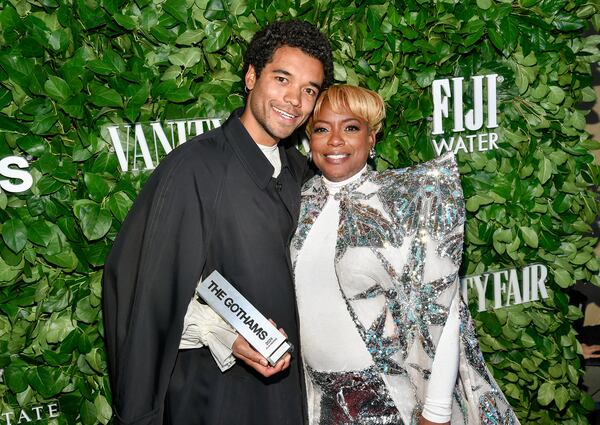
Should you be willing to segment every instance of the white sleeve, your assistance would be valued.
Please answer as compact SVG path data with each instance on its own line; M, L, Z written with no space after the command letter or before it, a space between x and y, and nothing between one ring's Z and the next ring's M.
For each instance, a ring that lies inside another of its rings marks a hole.
M433 422L443 423L447 422L451 419L452 405L452 397L456 382L459 363L459 329L460 323L458 309L458 302L456 297L451 304L449 314L441 335L436 351L433 363L424 405L422 416L426 419Z
M235 364L235 358L232 353L232 346L238 335L234 329L223 319L207 305L202 304L194 298L190 303L185 316L182 336L179 348L184 349L201 348L199 347L207 346L221 371L225 371Z

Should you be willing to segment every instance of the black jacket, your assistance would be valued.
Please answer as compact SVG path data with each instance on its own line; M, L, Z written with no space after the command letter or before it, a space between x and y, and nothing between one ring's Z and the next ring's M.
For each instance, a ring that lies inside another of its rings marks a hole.
M124 222L106 262L103 283L103 306L106 342L116 424L224 424L302 424L301 366L297 355L287 373L266 380L239 362L229 371L221 373L206 348L178 351L184 316L198 281L217 269L266 316L284 328L295 347L299 344L294 294L288 245L298 219L300 186L307 170L306 161L295 148L281 149L282 170L277 179L271 177L273 168L241 124L238 112L228 119L223 126L191 140L174 150L162 161L143 188Z

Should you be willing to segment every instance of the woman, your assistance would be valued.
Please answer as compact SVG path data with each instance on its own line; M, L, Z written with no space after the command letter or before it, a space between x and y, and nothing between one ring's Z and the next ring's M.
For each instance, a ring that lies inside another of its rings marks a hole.
M323 175L312 178L303 188L301 214L292 246L301 335L301 350L305 366L310 424L414 424L418 423L519 424L517 419L484 363L468 311L458 294L458 271L462 254L464 211L459 175L451 154L408 169L374 172L365 165L385 115L382 98L372 91L348 85L331 86L320 96L308 125L312 159Z

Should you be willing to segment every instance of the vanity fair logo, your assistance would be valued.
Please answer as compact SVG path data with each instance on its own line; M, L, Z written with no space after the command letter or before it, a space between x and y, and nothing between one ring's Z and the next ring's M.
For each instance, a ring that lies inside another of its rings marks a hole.
M17 156L9 156L0 159L0 188L4 191L14 193L18 193L26 191L31 188L33 184L33 180L32 176L27 169L29 165L28 161L24 158Z
M478 311L492 310L547 298L548 294L545 284L547 280L548 272L547 267L542 264L531 264L520 270L515 268L487 272L480 275L465 276L461 280L462 297L466 302L469 293L475 288L478 301Z
M463 101L463 96L467 91L466 84L463 77L457 77L450 79L441 79L432 81L433 114L432 136L440 136L432 138L432 143L437 155L450 151L456 153L462 151L467 153L497 149L498 133L488 130L498 128L497 95L496 91L497 83L504 79L496 74L488 75L478 75L471 77L470 81L472 97L468 103ZM471 109L464 111L465 105L472 105ZM452 125L451 133L448 127Z
M163 122L158 122L112 125L105 126L101 131L105 140L110 140L111 146L110 150L116 154L122 172L142 170L153 170L162 158L177 146L182 144L188 139L220 126L221 122L219 118L202 118L187 120L175 120Z

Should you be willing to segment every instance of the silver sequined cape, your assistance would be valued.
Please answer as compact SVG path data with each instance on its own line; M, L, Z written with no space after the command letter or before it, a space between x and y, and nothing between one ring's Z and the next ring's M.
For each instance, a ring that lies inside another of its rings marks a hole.
M458 273L462 255L465 215L460 178L453 155L448 154L434 160L409 168L379 172L369 170L334 196L340 201L339 222L335 252L335 271L342 295L359 334L372 357L374 366L358 375L354 373L321 373L306 366L309 395L309 410L315 412L310 419L311 424L417 424L421 412L438 341L453 300L459 305L460 325L460 361L457 381L453 396L451 424L519 424L518 420L488 369L481 354L470 314L460 295ZM316 176L304 185L298 228L292 242L292 257L294 264L308 234L327 201L329 194L320 176ZM366 320L355 308L357 302L378 297L386 307L369 317L376 320ZM356 273L357 264L364 268L384 270L384 276L376 281L361 278L361 272ZM394 252L402 252L404 260L399 262ZM340 346L340 357L346 349Z

